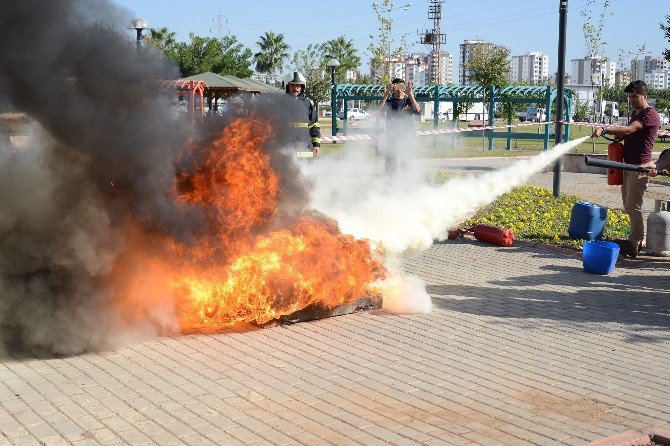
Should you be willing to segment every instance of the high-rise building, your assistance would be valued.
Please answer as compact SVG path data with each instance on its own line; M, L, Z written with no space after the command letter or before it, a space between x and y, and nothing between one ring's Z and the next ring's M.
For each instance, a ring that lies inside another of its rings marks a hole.
M666 89L670 88L670 69L654 69L645 73L643 79L647 86L651 88L662 89Z
M431 76L437 68L437 58L435 54L426 55L425 53L404 53L393 59L389 63L386 59L381 67L375 67L371 61L371 75L380 79L387 66L389 67L391 78L399 78L408 82L412 82L414 86L421 86L430 85L430 80L435 77ZM452 82L453 66L453 56L442 51L439 66L440 73L435 73L441 84L447 84Z
M530 52L524 55L513 56L510 65L509 81L513 83L516 82L528 82L537 84L548 80L549 74L548 68L549 62L548 56L540 52Z
M631 82L632 78L631 71L627 70L620 70L622 71L617 71L615 75L615 85L624 87L626 86Z
M616 62L610 61L597 56L593 56L585 58L572 60L572 72L571 81L573 84L586 85L615 85L616 80L615 76L616 72Z
M646 56L644 60L644 66L645 72L650 72L654 70L666 70L670 69L670 61L661 56Z
M459 85L468 86L473 86L474 82L468 78L472 75L472 71L465 68L465 63L470 62L477 48L483 47L487 49L498 47L501 46L481 40L466 40L461 44L459 46L459 74L458 79Z
M439 64L438 61L438 52L431 52L429 57L430 71L431 75L430 78L435 79L439 85L451 84L453 81L453 57L451 54L441 51L439 54ZM439 66L439 73L437 71Z
M631 72L634 78L633 80L644 80L646 75L651 73L654 70L666 70L670 69L670 62L661 56L645 56L645 59L635 59L631 61Z

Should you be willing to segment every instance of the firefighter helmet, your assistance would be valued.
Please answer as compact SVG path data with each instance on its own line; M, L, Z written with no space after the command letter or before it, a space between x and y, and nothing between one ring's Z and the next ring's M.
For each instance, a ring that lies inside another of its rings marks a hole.
M289 72L285 77L285 91L289 94L289 86L292 84L300 85L302 86L301 90L301 94L303 94L305 90L306 85L306 81L304 75L297 71Z

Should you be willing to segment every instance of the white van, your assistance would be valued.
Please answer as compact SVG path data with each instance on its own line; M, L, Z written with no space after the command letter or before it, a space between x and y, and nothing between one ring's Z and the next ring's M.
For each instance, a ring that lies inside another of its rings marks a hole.
M618 119L619 118L619 114L618 103L614 101L604 101L604 115L610 117L614 119Z

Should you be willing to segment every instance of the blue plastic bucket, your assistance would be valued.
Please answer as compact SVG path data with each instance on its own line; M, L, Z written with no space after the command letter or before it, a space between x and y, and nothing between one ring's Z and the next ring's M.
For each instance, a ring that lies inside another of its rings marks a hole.
M613 271L620 249L616 243L603 241L589 241L584 243L583 248L583 267L586 272L605 275L609 274Z

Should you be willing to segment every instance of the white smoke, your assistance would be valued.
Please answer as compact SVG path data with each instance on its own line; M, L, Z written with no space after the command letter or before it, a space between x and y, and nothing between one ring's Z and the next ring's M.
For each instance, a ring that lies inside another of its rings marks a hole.
M521 160L508 167L490 173L457 177L439 186L428 185L414 169L391 180L387 176L376 176L377 164L371 166L369 157L362 153L356 153L331 159L321 159L307 170L307 174L314 174L315 187L312 206L337 220L343 233L347 233L382 244L387 254L388 279L379 284L384 298L384 309L396 313L429 312L431 308L430 299L421 280L402 272L401 266L393 257L428 249L435 239L444 239L448 230L455 228L471 214L517 186L524 184L529 178L584 141L587 136L573 141L559 145L532 158Z
M394 257L386 258L385 265L387 272L387 276L384 280L380 281L375 284L380 290L383 296L383 309L392 313L398 314L429 313L432 309L432 301L426 290L424 281L415 276L409 275L404 272L398 259Z
M391 255L398 255L408 252L426 250L434 240L444 238L448 230L454 228L474 212L515 187L523 184L533 175L584 141L585 137L564 144L560 144L529 159L521 160L504 169L480 175L470 175L455 178L438 187L413 179L401 178L395 181L363 174L365 164L360 156L350 159L339 159L325 168L327 175L319 175L312 205L316 209L336 219L344 233L382 243L387 253Z

